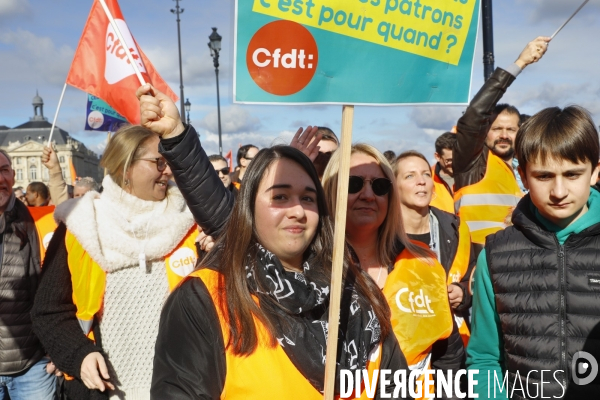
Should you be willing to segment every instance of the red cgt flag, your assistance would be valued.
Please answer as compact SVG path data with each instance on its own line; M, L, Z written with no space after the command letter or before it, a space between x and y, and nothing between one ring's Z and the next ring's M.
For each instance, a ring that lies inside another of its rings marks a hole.
M102 99L123 116L132 124L140 124L139 102L134 94L140 83L126 55L123 45L118 38L98 0L94 0L92 8L85 26L67 78L68 84ZM105 0L108 7L124 39L127 43L135 61L144 79L176 102L178 98L158 73L130 33L119 6L116 0Z

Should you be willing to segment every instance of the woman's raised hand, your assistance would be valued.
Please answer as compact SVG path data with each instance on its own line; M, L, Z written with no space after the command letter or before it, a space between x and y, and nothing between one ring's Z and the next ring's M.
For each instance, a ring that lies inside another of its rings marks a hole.
M151 130L164 139L176 136L182 133L185 129L181 120L179 112L177 108L171 99L150 84L142 85L135 93L140 102L141 125Z
M312 127L307 125L306 129L300 128L298 130L291 141L290 146L295 148L299 150L307 156L313 162L314 162L319 153L319 147L318 145L321 139L322 134L317 134L318 130L317 126Z

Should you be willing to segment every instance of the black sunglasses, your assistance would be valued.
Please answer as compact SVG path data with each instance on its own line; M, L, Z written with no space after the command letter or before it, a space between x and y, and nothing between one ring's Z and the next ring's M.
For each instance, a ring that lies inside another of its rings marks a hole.
M365 181L370 182L372 189L373 193L378 196L383 196L389 193L392 186L392 182L388 178L383 178L365 179L359 176L349 176L348 194L355 194L361 191L364 185Z
M218 173L221 172L222 174L226 176L229 175L230 171L229 167L225 167L221 169L216 169L214 170Z

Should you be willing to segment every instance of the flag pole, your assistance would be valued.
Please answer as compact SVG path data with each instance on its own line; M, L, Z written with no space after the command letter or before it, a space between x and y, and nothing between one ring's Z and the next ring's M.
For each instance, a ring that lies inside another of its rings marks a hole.
M333 400L335 384L337 351L339 326L340 305L342 290L342 278L344 257L346 220L350 163L352 140L352 130L354 110L354 105L344 105L342 111L341 156L338 177L334 238L334 246L332 262L332 276L331 280L327 342L324 387L324 400Z
M51 147L51 142L57 119L59 112L67 86L67 84L65 81L59 100L52 125L49 137L46 147Z
M113 28L125 51L128 59L134 70L139 80L141 85L145 85L146 83L130 51L127 43L124 39L119 29L104 0L98 0L102 7Z
M564 28L579 11L589 2L589 0L585 0L575 12L568 18L566 22L557 29L551 37L552 40L563 28Z

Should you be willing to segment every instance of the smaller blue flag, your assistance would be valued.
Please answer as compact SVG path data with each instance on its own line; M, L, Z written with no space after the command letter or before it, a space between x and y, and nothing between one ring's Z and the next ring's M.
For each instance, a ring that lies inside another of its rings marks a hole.
M128 123L126 119L119 114L105 102L99 98L88 93L87 112L87 117L86 119L85 130L102 131L109 131L113 132L119 129L120 126Z

